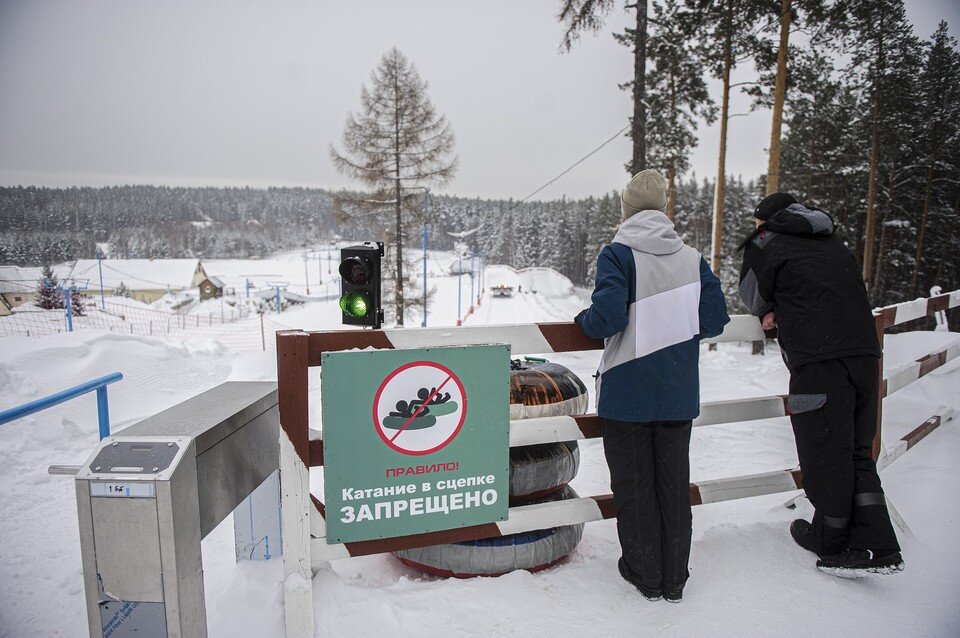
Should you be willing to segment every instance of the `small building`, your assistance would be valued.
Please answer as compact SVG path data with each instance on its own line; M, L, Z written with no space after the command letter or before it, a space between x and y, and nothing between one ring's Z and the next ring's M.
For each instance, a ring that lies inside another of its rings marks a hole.
M200 301L203 301L214 298L221 297L224 291L224 283L217 276L207 276L199 284L199 297Z
M167 294L196 288L208 276L198 259L103 259L102 264L102 288L105 295L112 295L122 284L132 298L149 304ZM96 259L79 259L73 264L67 263L54 267L55 273L61 281L68 278L86 283L85 295L98 296L101 290L101 266Z
M42 268L29 268L14 266L0 266L0 316L10 315L12 309L34 300L37 287L42 274Z

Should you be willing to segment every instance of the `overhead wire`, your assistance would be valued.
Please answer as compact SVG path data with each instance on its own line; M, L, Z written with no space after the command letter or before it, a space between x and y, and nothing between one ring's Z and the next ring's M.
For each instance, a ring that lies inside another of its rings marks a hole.
M579 159L566 169L550 180L526 196L514 203L513 207L525 202L532 197L557 181L587 159L598 152L608 144L617 138L630 127L629 123L597 147Z

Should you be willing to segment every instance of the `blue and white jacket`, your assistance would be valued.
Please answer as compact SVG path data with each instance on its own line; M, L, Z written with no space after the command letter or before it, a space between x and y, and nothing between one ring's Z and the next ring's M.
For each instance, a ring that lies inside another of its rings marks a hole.
M598 258L596 281L591 307L577 319L581 328L589 337L605 339L605 346L597 376L597 412L601 418L635 422L694 419L699 413L699 343L701 339L718 335L729 320L719 282L697 250L685 245L675 232L674 225L662 211L646 210L631 216L620 227L612 243L603 248Z

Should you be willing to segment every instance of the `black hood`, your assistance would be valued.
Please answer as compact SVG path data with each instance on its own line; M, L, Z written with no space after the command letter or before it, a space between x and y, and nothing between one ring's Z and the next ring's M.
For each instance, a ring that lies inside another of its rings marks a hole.
M801 236L828 236L834 233L835 228L832 218L825 212L818 209L810 209L798 203L793 203L773 214L744 240L738 248L738 251L743 249L750 240L762 231L769 231L777 233Z
M794 235L828 236L834 233L834 224L832 219L826 212L816 209L810 209L798 203L794 203L770 216L764 225L768 230L775 232Z

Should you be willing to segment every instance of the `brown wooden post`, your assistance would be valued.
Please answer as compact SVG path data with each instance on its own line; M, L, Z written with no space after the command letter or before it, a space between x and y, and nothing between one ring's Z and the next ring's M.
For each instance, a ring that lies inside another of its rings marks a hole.
M301 460L309 467L308 353L309 349L309 334L302 331L281 331L276 334L277 349L280 425L289 438Z

